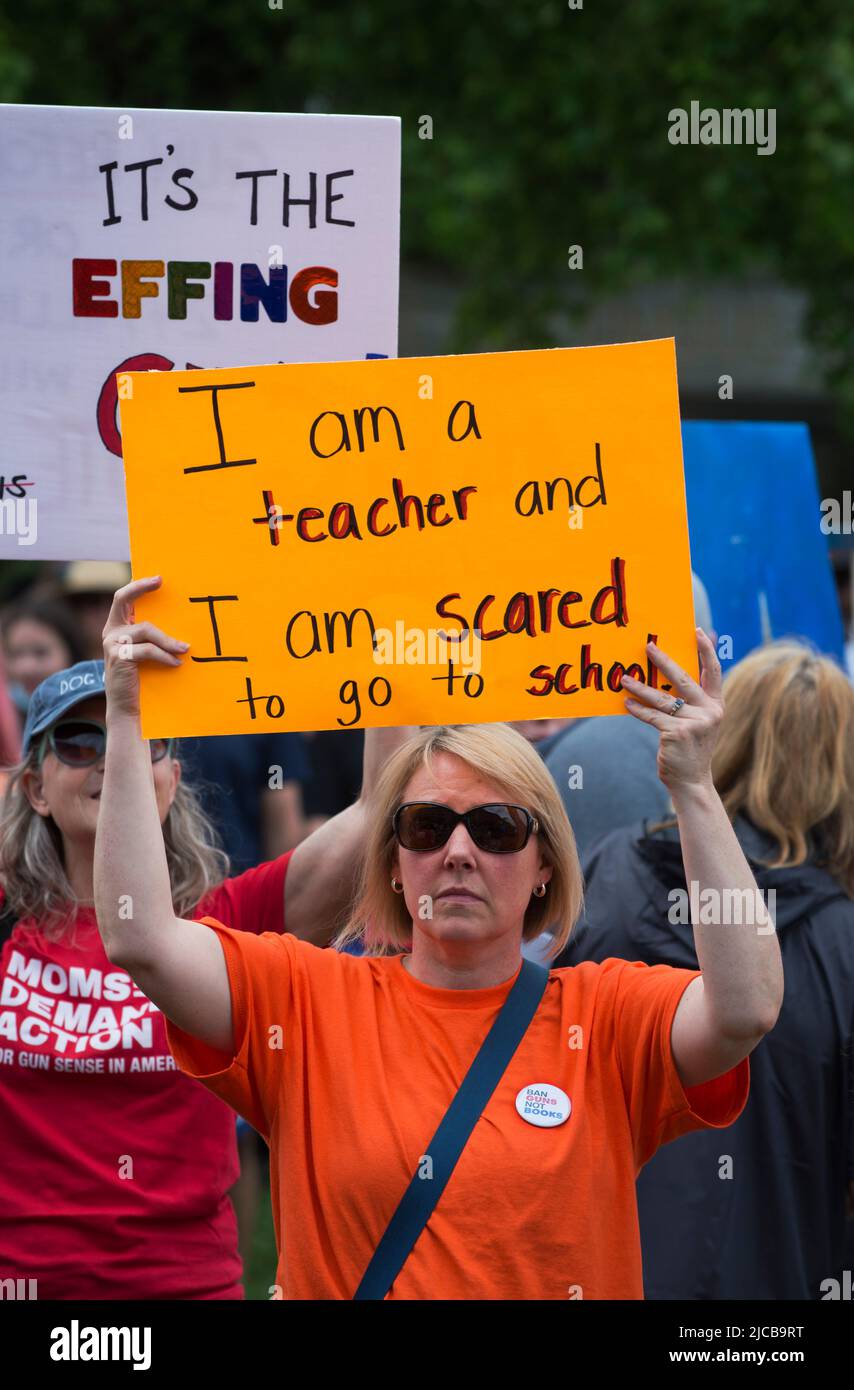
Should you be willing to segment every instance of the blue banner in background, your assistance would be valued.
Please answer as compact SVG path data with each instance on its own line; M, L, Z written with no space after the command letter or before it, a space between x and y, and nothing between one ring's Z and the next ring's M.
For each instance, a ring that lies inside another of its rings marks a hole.
M732 637L732 660L737 661L768 639L795 636L809 639L824 653L843 659L843 632L826 538L820 529L821 514L815 467L807 425L799 423L715 422L683 422L682 431L692 567L708 591L715 632Z

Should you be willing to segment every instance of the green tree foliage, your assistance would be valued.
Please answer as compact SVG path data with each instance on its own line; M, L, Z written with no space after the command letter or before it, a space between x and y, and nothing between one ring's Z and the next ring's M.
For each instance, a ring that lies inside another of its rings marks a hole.
M404 131L403 255L459 272L466 287L452 346L531 347L555 342L557 311L580 313L601 295L671 276L725 278L751 273L776 275L808 296L808 334L850 424L854 418L854 8L823 0L632 0L621 5L594 0L575 10L564 0L445 0L406 7L397 0L362 0L335 7L309 0L211 0L137 0L79 0L59 12L54 0L9 1L0 23L0 93L6 100L79 104L400 114ZM667 140L669 112L694 100L712 108L775 108L777 152L762 157L750 146L673 146ZM583 246L583 273L566 268L571 244ZM419 139L419 117L432 117L433 139Z

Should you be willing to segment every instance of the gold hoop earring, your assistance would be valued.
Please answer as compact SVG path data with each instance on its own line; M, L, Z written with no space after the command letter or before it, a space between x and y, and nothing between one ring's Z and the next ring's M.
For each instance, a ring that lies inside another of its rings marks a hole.
M394 877L392 877L391 882L391 886L394 892L399 894L403 892L403 884Z
M543 898L546 893L546 883L542 883L533 889L533 895L539 898Z

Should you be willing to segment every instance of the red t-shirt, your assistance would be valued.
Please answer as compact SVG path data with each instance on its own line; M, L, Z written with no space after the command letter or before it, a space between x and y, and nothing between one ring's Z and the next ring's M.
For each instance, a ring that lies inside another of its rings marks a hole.
M127 972L110 964L104 951L92 908L81 910L72 933L60 942L49 942L32 922L20 921L0 953L0 1113L4 1119L0 1168L0 1278L36 1279L38 1299L135 1299L242 1298L235 1212L227 1193L239 1175L233 1110L176 1069L167 1043L163 1016L134 984ZM224 882L201 902L192 916L214 915L238 930L284 932L284 881L290 853Z

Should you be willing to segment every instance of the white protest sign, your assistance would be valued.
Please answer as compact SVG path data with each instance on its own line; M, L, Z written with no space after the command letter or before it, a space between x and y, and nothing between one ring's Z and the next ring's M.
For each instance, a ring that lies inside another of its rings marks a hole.
M129 551L117 403L124 372L396 357L399 253L400 122L398 118L138 110L0 105L0 197L4 211L0 245L7 274L2 294L3 332L0 341L0 406L3 424L0 463L0 558L127 560Z

